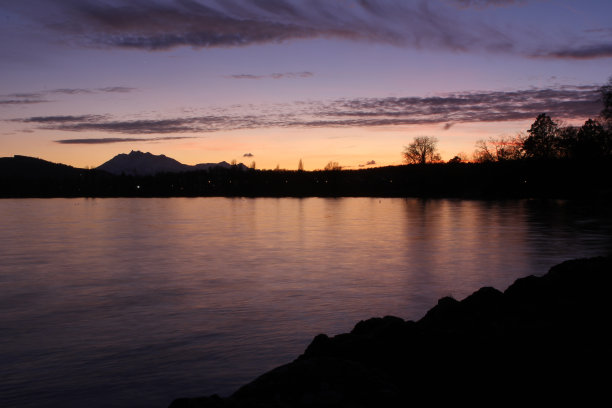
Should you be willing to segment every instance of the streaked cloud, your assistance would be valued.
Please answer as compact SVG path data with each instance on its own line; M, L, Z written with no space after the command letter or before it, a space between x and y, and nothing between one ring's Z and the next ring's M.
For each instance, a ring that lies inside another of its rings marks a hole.
M159 134L176 133L209 132L224 129L221 125L226 122L221 118L209 117L136 120L114 120L108 117L97 118L93 115L84 117L82 120L73 120L70 116L68 120L44 120L47 118L33 118L25 119L24 122L37 122L46 124L40 129L83 132L81 131L97 131L114 133L133 134Z
M605 58L612 58L612 42L608 43L602 44L596 44L574 47L560 48L555 50L543 51L534 54L531 56L538 58L565 59L583 60Z
M103 2L91 0L69 1L30 0L27 5L9 5L13 10L65 36L65 41L83 46L141 49L156 51L185 46L196 48L249 46L254 44L277 43L293 40L330 38L391 44L404 47L446 49L461 51L476 49L507 49L513 47L506 35L486 23L460 20L438 5L427 1L407 2L352 0L345 2L314 0L306 2L293 0L225 0L138 1L118 0Z
M563 87L506 91L468 92L425 97L352 98L325 102L298 102L286 105L284 109L276 108L254 107L252 113L227 109L223 115L206 115L157 119L122 120L109 115L52 116L21 118L12 121L39 125L38 129L78 132L90 132L94 131L135 135L140 134L203 133L241 129L276 128L362 127L428 124L439 124L448 130L454 123L469 122L498 122L531 119L544 112L556 119L579 119L597 116L602 107L597 86L561 86Z
M311 77L314 75L312 72L305 71L301 72L297 72L275 73L263 75L247 74L239 74L227 75L226 78L235 79L253 79L257 80L262 79L284 79L307 78Z
M50 90L31 92L21 92L4 95L0 95L0 105L21 105L54 102L47 98L54 94L72 95L106 93L126 93L136 91L136 88L121 86L115 86L113 87L108 87L92 89L82 88L61 88Z
M376 165L376 161L374 160L369 160L371 161L367 161L364 165L364 163L361 163L357 166L361 168L369 166Z
M508 6L525 4L528 0L447 0L451 3L453 3L461 7L466 8L470 7L481 8L492 6Z
M26 123L58 124L74 123L91 122L100 121L106 119L107 117L103 115L80 115L76 116L70 115L65 115L63 116L37 116L19 120L14 120Z
M596 86L566 87L509 91L471 92L448 94L440 96L393 98L366 98L337 101L319 113L318 117L329 117L328 122L332 124L336 121L340 124L388 125L397 124L445 124L463 122L487 122L519 120L532 118L543 112L547 112L552 116L559 118L589 117L597 115L601 107Z
M152 142L173 140L188 139L193 137L181 137L177 136L175 137L166 137L144 138L99 138L77 139L67 139L55 140L56 143L65 144L109 144L113 143L136 142Z
M0 99L0 106L5 105L5 106L12 105L19 105L36 104L49 102L48 100L42 99L29 99L23 98L25 99Z
M191 47L195 49L222 47L237 47L311 39L335 39L379 43L421 50L441 50L457 52L480 52L511 53L527 56L544 56L569 59L606 58L610 57L609 46L600 42L603 29L575 31L571 26L561 35L550 37L542 28L527 21L504 25L492 21L483 13L468 13L465 9L480 9L521 6L531 2L527 0L494 0L394 1L348 0L343 1L311 0L307 2L298 0L150 0L111 0L103 2L92 0L30 0L26 2L15 2L1 6L60 36L66 45L99 48L121 48L160 51L181 47ZM581 44L575 48L564 49L564 45L575 43ZM251 78L250 74L241 74L243 78Z
M111 87L97 88L96 90L101 92L110 93L127 93L138 90L137 89L137 88L121 86L115 86Z

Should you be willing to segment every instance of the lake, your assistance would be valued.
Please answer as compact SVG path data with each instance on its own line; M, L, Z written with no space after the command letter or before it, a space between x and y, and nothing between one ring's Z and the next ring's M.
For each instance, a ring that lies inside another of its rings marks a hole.
M0 407L166 407L174 398L214 394L226 395L266 371L296 358L318 333L336 334L349 331L360 320L388 314L416 321L444 295L462 299L484 285L503 290L516 279L530 274L540 275L564 259L612 254L612 217L607 207L557 200L478 201L437 199L319 198L169 198L119 199L0 199Z

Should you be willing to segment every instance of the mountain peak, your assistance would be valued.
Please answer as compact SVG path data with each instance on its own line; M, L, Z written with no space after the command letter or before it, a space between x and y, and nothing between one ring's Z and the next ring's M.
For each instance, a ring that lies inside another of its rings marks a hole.
M138 150L131 150L129 154L122 153L117 155L97 168L116 175L124 174L129 175L154 175L160 173L170 173L191 171L198 170L205 170L216 167L227 167L231 166L227 162L215 163L205 163L194 165L194 166L183 164L176 160L163 155L155 155L149 152L144 153ZM246 166L240 164L241 168Z

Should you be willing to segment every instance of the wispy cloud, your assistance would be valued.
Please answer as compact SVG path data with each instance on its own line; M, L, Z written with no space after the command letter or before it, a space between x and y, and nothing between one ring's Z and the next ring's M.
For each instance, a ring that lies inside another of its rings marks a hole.
M3 106L14 105L19 105L36 104L49 102L48 100L42 99L29 99L23 98L25 99L0 99L0 106L5 105Z
M513 7L528 4L531 0L501 0L389 1L355 0L336 1L322 0L223 0L111 0L103 2L92 0L30 0L1 6L36 23L38 27L54 31L54 39L60 34L66 44L97 48L123 48L156 51L169 50L178 47L190 47L197 49L219 47L238 47L301 40L326 38L388 44L406 48L463 52L481 52L512 53L527 56L537 55L558 58L608 58L610 53L601 46L602 29L576 31L570 26L561 36L551 37L540 27L531 25L529 21L518 21L511 24L500 24L489 19L484 9L496 7ZM564 44L573 43L581 39L580 47L564 51ZM530 33L528 39L520 33Z
M327 102L301 102L271 109L263 107L253 107L254 113L233 112L229 109L222 115L208 115L155 119L121 120L109 115L51 116L20 118L12 121L39 125L38 129L78 132L99 132L129 134L203 133L241 129L276 128L362 127L428 124L439 124L448 130L454 123L469 122L496 122L531 119L544 112L557 119L581 119L596 116L602 108L597 86L562 86L555 88L532 89L511 91L465 92L426 97L376 98L362 98L344 99Z
M275 73L262 75L248 74L236 74L224 76L227 78L234 79L252 79L256 80L263 79L284 79L307 78L311 77L314 75L312 72L305 71L301 72L297 72Z
M608 43L602 44L595 44L573 47L561 48L553 50L536 52L531 56L538 58L565 59L585 60L589 59L612 58L612 42Z
M115 86L111 87L97 88L96 90L100 92L111 93L127 93L132 92L137 90L137 88L132 87L118 86Z
M55 94L72 95L106 93L126 93L136 91L136 88L121 86L116 86L112 87L108 87L92 89L82 88L61 88L50 90L31 92L21 92L4 95L0 95L0 105L19 105L45 103L52 102L48 97Z
M456 51L512 47L507 36L483 21L478 23L459 19L442 5L424 1L410 2L377 2L366 0L351 0L347 2L313 0L306 2L293 0L225 0L182 0L174 2L117 0L106 2L90 0L51 2L39 0L30 0L27 5L10 5L14 10L57 32L63 33L67 42L77 42L84 46L163 50L184 46L196 48L246 46L255 44L274 43L303 39L332 38L384 43L407 47L449 49Z
M461 7L466 8L470 7L481 8L492 6L508 6L525 4L528 0L447 0L451 3L453 3Z
M40 117L24 119L23 122L37 122L45 125L39 128L50 130L73 131L79 132L86 131L97 131L114 133L133 134L158 134L177 133L208 132L222 129L222 124L226 122L223 118L213 117L183 118L158 119L140 120L112 120L112 118L105 116L90 115L81 117L81 119L74 119L77 117Z
M247 153L243 154L243 157L254 157L254 154L250 153Z
M56 143L65 144L109 144L113 143L136 142L152 142L172 140L188 139L193 137L181 137L177 136L175 137L166 137L144 138L101 138L79 139L67 139L55 140Z
M24 119L20 119L14 120L26 123L58 124L74 123L91 122L99 121L103 120L107 118L107 116L101 115L66 115L62 116L37 116Z
M552 116L559 118L587 117L596 115L601 108L596 86L591 87L566 87L509 91L475 92L457 93L431 97L384 98L366 98L337 101L321 110L318 114L319 118L329 117L328 123L374 125L439 123L445 125L460 122L486 122L519 120L532 118L543 112L547 112Z

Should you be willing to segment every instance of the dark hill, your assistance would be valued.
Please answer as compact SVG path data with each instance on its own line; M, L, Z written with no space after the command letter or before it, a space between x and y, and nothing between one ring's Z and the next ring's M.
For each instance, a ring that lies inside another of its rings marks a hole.
M164 172L177 172L188 171L190 167L164 155L154 155L150 153L145 153L138 151L132 151L128 154L119 154L101 165L96 169L106 171L112 174L145 175L153 175Z
M463 405L474 406L539 405L550 406L561 403L591 406L595 401L608 399L611 335L607 332L610 321L610 287L612 272L612 258L595 258L565 262L554 267L544 276L519 279L503 293L493 288L483 288L461 301L445 297L418 322L388 316L359 322L351 332L330 338L323 334L316 336L305 352L294 361L268 372L224 399L217 396L175 400L170 408L195 407L374 407Z
M79 197L99 195L111 186L112 188L111 175L101 171L76 168L66 165L49 162L41 159L23 156L0 157L0 198L45 197Z
M54 163L41 159L24 156L16 155L13 157L0 157L0 174L4 177L39 178L77 176L84 171L67 165Z
M155 155L148 152L144 153L139 151L132 151L128 154L119 154L96 168L115 175L148 176L153 176L162 173L176 173L207 170L215 168L223 168L228 169L232 166L227 162L213 163L203 163L195 165L187 165L164 155ZM248 168L242 163L237 165L242 171Z

